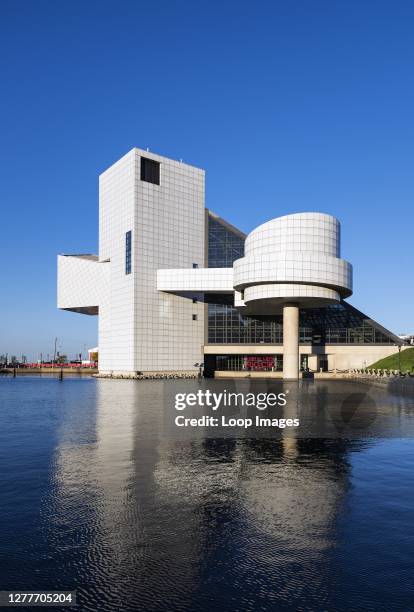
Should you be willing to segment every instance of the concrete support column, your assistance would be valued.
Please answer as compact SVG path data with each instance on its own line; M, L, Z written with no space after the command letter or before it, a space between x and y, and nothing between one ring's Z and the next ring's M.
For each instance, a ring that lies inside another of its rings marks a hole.
M297 303L285 303L283 306L283 344L284 348L283 361L283 379L298 379L299 375L299 307Z

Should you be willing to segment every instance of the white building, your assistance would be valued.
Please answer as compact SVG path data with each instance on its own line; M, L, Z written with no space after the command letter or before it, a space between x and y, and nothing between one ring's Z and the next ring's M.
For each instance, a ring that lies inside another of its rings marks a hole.
M99 255L59 255L58 260L58 308L99 316L99 368L101 372L125 373L148 372L195 372L203 362L207 373L271 370L283 370L285 378L296 378L300 369L327 370L365 366L396 351L402 340L344 301L352 292L352 266L340 257L340 224L334 217L320 213L300 213L276 218L258 227L247 236L204 207L204 170L134 148L100 176L99 215Z

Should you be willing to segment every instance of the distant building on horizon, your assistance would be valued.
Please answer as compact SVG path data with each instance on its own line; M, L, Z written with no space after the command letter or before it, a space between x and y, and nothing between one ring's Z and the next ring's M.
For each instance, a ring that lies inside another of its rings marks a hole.
M398 337L405 343L412 345L414 345L414 334L398 334Z
M403 340L345 301L352 293L352 266L340 257L340 224L333 216L321 213L298 213L273 219L252 231L248 236L205 207L205 173L201 169L139 149L135 147L100 176L99 213L99 255L58 255L58 308L99 317L99 372L119 374L183 372L197 372L202 363L207 374L265 371L283 371L284 378L297 378L301 370L344 370L355 367L364 367L395 352Z

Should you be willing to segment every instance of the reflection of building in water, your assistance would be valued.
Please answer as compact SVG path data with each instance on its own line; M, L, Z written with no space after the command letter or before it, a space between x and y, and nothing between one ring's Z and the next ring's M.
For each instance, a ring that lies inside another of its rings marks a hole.
M295 440L287 435L280 441L265 439L211 439L200 436L191 442L169 439L164 429L163 383L101 380L97 382L96 421L84 423L85 431L74 435L72 421L63 424L58 457L56 502L60 507L85 508L76 528L84 531L86 547L79 562L104 601L112 605L121 600L138 602L142 609L191 610L195 600L199 602L222 589L227 593L236 585L240 602L261 581L261 591L256 597L296 598L301 579L312 593L326 588L319 579L321 564L329 563L329 552L336 542L335 520L348 486L347 443L339 440L323 441Z
M74 573L79 572L79 593L80 599L98 594L103 610L107 609L105 603L114 582L124 580L122 566L126 548L124 538L120 536L120 531L126 523L126 512L128 508L128 484L132 478L133 464L130 459L134 444L133 420L135 416L135 388L127 383L120 388L121 381L112 381L103 389L109 381L99 380L93 388L95 392L86 395L83 403L72 410L59 429L59 443L57 448L54 495L48 522L50 526L49 533L54 537L54 521L63 517L67 522L63 529L73 537L66 545L66 554L74 553L62 569L62 581L68 571L65 585L72 584ZM55 541L56 549L62 548L62 541Z

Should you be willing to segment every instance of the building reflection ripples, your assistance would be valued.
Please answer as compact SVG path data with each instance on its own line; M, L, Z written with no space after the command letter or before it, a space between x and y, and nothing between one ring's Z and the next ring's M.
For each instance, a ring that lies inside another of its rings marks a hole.
M413 597L412 587L401 583L385 596L379 587L374 588L376 567L366 574L366 593L360 582L353 586L353 572L364 566L366 547L374 547L387 525L378 523L375 531L361 535L359 514L362 504L369 504L369 496L355 499L354 489L362 491L354 473L353 457L367 457L367 473L375 474L381 463L374 455L378 440L298 439L284 435L281 439L219 439L199 437L192 440L175 440L165 435L163 409L164 383L156 381L145 382L98 380L89 382L93 390L85 400L75 395L68 397L57 430L57 444L51 468L51 484L43 499L41 511L42 536L47 542L47 552L38 566L37 580L54 588L77 589L81 610L256 610L401 610ZM397 549L389 549L377 563L394 563L394 574L403 571ZM406 498L400 468L394 467L396 480L401 478L401 485L393 494L397 514L399 496ZM411 462L404 466L406 478L414 464L413 443L407 440L404 452ZM398 419L405 412L411 416L412 404L402 406ZM412 525L407 522L405 537L414 536ZM373 497L382 499L380 489ZM382 514L376 520L387 521ZM386 458L389 466L393 455Z

